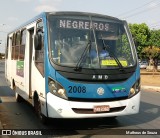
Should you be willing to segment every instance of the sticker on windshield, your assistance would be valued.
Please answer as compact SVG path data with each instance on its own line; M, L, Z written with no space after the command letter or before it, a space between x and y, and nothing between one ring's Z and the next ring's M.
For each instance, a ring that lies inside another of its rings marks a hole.
M114 60L108 59L104 59L106 60L102 60L101 63L102 66L118 66L117 62ZM128 65L126 60L120 60L120 62L124 68L125 67Z

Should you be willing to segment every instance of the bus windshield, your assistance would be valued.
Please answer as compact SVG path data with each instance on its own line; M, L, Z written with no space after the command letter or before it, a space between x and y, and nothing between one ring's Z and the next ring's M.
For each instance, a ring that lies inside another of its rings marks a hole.
M93 68L97 69L104 68L110 69L117 68L126 68L135 65L135 56L125 27L123 22L118 21L105 18L98 17L84 16L55 16L51 15L53 16L49 16L49 23L50 29L49 27L50 39L50 49L51 57L55 64L63 66L73 67L78 68Z

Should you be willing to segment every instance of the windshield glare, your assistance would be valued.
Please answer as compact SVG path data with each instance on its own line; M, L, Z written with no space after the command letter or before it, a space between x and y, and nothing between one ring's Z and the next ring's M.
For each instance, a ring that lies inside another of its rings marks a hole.
M119 68L117 61L114 59L118 59L122 67L127 67L135 65L133 53L129 42L128 37L123 24L119 23L112 22L104 19L98 18L90 18L86 19L73 17L66 18L64 17L57 17L53 16L49 19L50 25L50 48L51 56L55 63L63 66L76 67L81 58L81 65L80 63L81 68ZM87 51L85 50L87 47Z

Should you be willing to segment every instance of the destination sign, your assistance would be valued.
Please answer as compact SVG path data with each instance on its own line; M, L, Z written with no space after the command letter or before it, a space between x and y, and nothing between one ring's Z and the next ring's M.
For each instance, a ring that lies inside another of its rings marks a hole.
M93 28L93 29L101 31L108 31L109 29L109 24L105 22L95 21L91 22L91 21L80 20L74 19L59 19L58 22L58 26L59 28L74 29L83 29L88 30Z

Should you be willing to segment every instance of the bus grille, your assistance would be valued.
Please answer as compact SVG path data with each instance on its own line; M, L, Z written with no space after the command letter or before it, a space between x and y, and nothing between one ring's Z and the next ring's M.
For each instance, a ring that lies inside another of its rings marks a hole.
M82 114L94 114L107 113L119 112L125 109L126 107L127 106L124 106L120 107L110 108L110 111L100 112L94 112L93 109L84 109L76 108L72 108L72 109L75 113Z
M70 101L83 102L104 102L117 101L124 100L128 99L128 96L123 96L125 97L110 98L98 98L100 99L96 98L98 99L92 98L80 98L68 97L69 102Z

